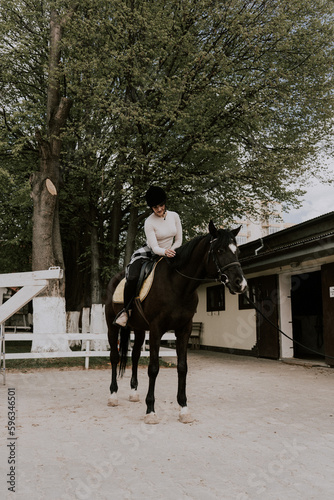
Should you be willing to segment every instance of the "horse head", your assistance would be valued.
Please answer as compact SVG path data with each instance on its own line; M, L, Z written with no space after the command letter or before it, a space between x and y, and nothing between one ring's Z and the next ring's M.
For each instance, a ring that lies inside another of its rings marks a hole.
M211 236L209 253L208 256L208 266L210 266L210 273L213 271L220 281L226 285L232 294L245 292L247 288L247 282L243 274L241 266L238 259L238 254L239 252L236 241L236 237L239 232L241 227L231 230L217 229L212 221L209 222L209 232Z

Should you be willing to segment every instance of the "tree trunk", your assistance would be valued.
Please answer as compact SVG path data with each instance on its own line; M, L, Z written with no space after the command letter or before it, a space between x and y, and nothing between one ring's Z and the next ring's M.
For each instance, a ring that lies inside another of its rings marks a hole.
M65 291L66 307L67 311L79 311L83 308L90 307L91 303L90 278L88 274L79 264L79 257L81 256L82 248L87 246L86 241L82 238L86 236L81 233L75 235L72 241L68 242L66 246L66 252L64 256L66 272L66 283L67 285Z
M90 329L91 333L104 333L106 336L105 340L95 340L91 342L91 349L97 351L105 351L108 349L107 332L107 326L105 316L105 309L102 303L102 291L100 275L100 252L99 243L98 212L95 207L91 207L91 237L90 241L91 251L91 320Z
M102 297L100 277L100 259L99 254L98 233L98 229L94 223L91 227L91 304L100 304L102 301Z
M59 65L60 61L60 46L62 31L62 21L55 10L51 14L50 29L49 78L47 93L47 120L45 138L39 130L36 134L39 148L40 164L39 171L32 174L31 180L33 208L32 270L42 270L54 266L64 267L64 263L59 225L58 200L60 173L60 157L62 142L60 137L68 116L71 103L68 99L60 96ZM66 333L65 282L63 277L63 280L52 280L44 293L34 299L33 303L34 313L34 332L43 333ZM60 344L48 338L43 345L38 345L33 340L32 351L64 350L68 349L68 342L64 339Z
M121 227L122 216L121 197L120 193L122 186L121 182L117 178L115 187L113 205L111 213L110 227L110 231L111 250L112 254L111 259L111 264L115 269L115 273L118 267L119 251L118 244L119 246L119 238Z
M138 211L137 207L132 206L130 210L130 214L129 225L127 235L126 246L125 250L124 265L126 266L129 262L132 254L134 250L135 243L135 239L138 227Z
M59 225L58 204L59 174L59 159L53 157L49 143L39 138L40 152L40 171L32 174L30 180L32 189L33 211L32 265L32 271L47 269L52 266L64 267L64 263ZM51 281L50 284L43 296L64 296L65 285L64 279Z

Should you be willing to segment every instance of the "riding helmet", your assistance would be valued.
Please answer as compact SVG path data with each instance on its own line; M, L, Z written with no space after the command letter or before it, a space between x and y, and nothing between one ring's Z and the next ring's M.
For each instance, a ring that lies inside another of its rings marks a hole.
M146 198L147 205L151 208L158 205L167 203L166 202L166 192L161 188L157 186L151 186L147 191L145 196Z

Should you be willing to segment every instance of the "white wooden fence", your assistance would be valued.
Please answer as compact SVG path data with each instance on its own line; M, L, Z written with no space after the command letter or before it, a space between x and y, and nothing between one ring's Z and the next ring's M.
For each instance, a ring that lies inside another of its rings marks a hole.
M54 339L58 338L63 340L64 338L69 341L78 341L82 342L83 350L62 352L58 351L44 352L5 353L5 360L16 359L31 359L62 358L85 357L85 368L89 369L89 357L110 357L110 350L102 351L90 350L90 342L98 340L105 341L106 339L105 334L87 333L66 333L64 334L53 334L39 335L43 340L49 335ZM32 333L10 333L4 332L3 337L4 341L32 341L34 337L36 340L36 334ZM162 357L176 357L176 350L165 346L160 349L159 356ZM145 339L141 353L141 357L145 357L149 356L149 348L148 344L149 338L149 332L146 332ZM175 341L176 339L175 334L171 332L167 332L163 335L162 340ZM130 339L133 343L134 338L134 334L130 333Z
M3 376L3 383L6 384L6 366L5 361L12 359L37 359L75 357L85 357L85 368L89 369L89 357L109 357L111 351L103 349L96 349L97 344L108 347L106 333L89 332L87 326L87 321L85 321L85 331L79 332L43 334L39 333L23 333L17 332L18 328L14 327L14 333L6 331L5 325L5 321L13 315L32 299L48 286L48 279L58 279L62 277L62 270L58 268L51 268L46 271L40 271L28 273L22 273L4 274L0 275L0 287L22 287L8 300L3 304L0 305L0 370ZM5 341L27 341L38 340L40 337L42 345L48 337L53 341L66 339L70 345L75 345L81 342L82 350L76 351L69 350L65 352L61 351L13 353L6 353ZM160 357L176 357L176 351L167 347L163 347L160 351ZM142 349L141 356L149 356L148 343L149 335L147 331L145 341ZM166 332L163 337L163 340L175 341L175 334L171 332ZM87 318L87 308L84 312ZM133 332L130 337L133 342ZM100 330L105 330L102 326Z
M63 277L63 272L58 266L45 271L27 272L20 273L0 274L0 287L21 287L11 298L4 303L0 305L0 325L2 325L7 319L13 315L32 299L46 288L50 279L59 279Z

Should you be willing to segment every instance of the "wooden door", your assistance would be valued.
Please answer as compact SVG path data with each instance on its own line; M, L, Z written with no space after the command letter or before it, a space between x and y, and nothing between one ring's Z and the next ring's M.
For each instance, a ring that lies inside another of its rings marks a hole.
M278 325L278 298L277 275L268 275L255 278L251 280L254 286L255 296L255 302L262 314L257 311L257 346L258 356L261 357L275 359L279 359L280 355Z
M334 286L334 263L330 263L322 266L321 269L322 293L323 311L323 332L324 340L325 360L327 364L334 366L334 298L333 294Z

